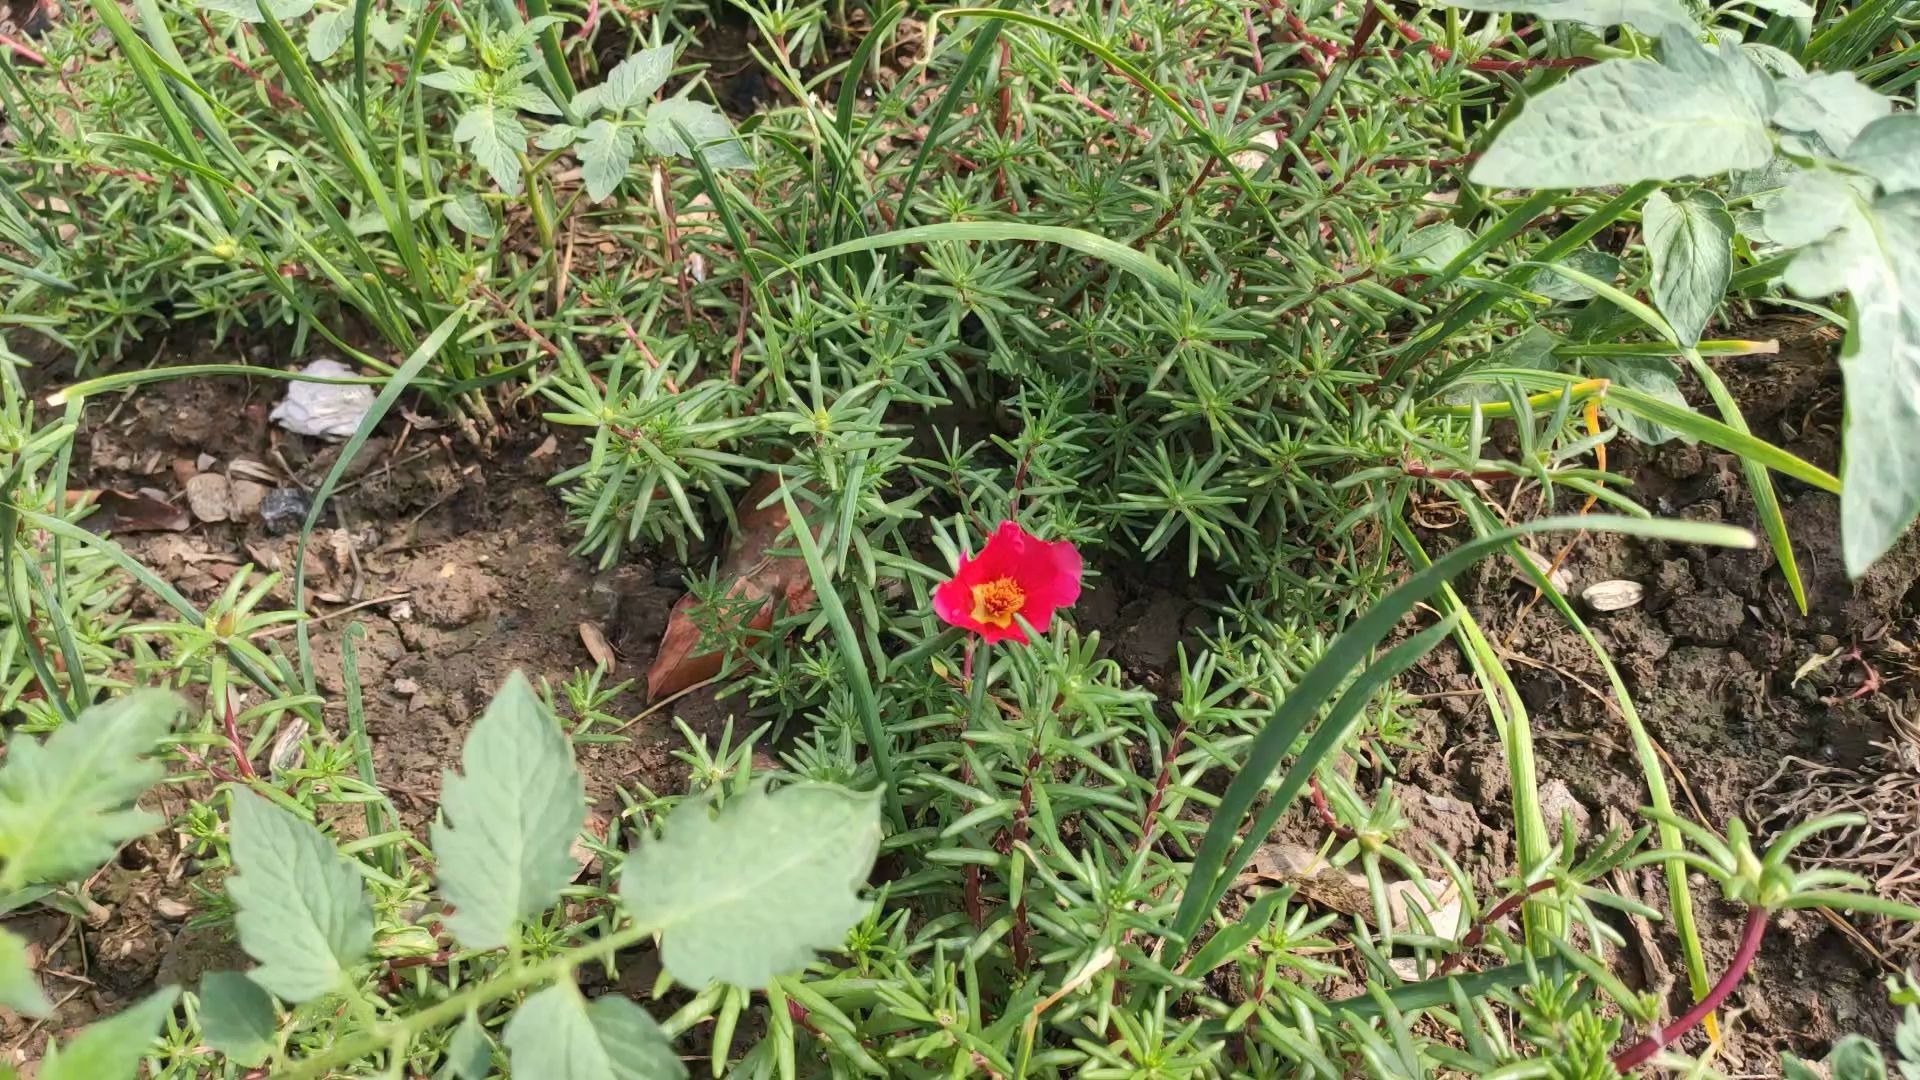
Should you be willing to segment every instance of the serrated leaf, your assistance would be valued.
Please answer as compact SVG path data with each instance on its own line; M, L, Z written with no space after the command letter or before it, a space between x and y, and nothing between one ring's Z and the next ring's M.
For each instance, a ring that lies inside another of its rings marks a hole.
M142 1060L154 1044L155 1035L171 1012L180 991L174 987L167 987L107 1019L90 1025L63 1048L50 1044L37 1074L37 1080L134 1080Z
M804 968L818 950L837 949L868 907L857 894L871 870L881 836L879 803L874 796L822 785L795 785L770 795L762 788L734 797L716 817L703 804L687 804L669 816L660 839L645 839L627 858L620 877L620 898L636 922L660 929L662 965L678 982L699 989L717 981L748 989L763 988L773 977Z
M1394 260L1415 271L1435 271L1443 268L1472 242L1472 233L1452 223L1443 222L1416 230L1401 241L1394 253Z
M645 138L651 148L660 155L692 156L676 128L683 128L705 156L712 168L743 168L751 165L751 161L727 119L715 106L682 96L659 102L648 108L645 118Z
M1576 22L1598 27L1629 25L1648 35L1657 36L1670 26L1684 27L1692 33L1693 21L1675 0L1442 0L1448 6L1468 10L1532 14L1547 20Z
M44 994L37 975L31 967L25 941L11 932L0 928L0 1005L26 1016L40 1018L50 1014L51 1007Z
M1904 112L1873 121L1859 133L1846 155L1846 162L1877 180L1882 190L1889 194L1920 189L1920 113Z
M600 85L582 91L574 100L575 111L584 113L603 107L617 112L637 108L647 103L666 81L671 73L676 46L662 45L641 50L628 57L615 66Z
M508 88L498 94L495 103L497 107L523 110L542 115L560 115L562 111L547 95L544 90L530 84L522 83Z
M232 795L231 850L235 871L226 881L228 894L238 909L234 920L241 945L259 964L249 974L254 981L286 1002L303 1002L338 988L345 971L363 959L372 942L373 914L359 875L324 835L308 822L246 790L235 790Z
M1873 122L1891 114L1894 103L1858 81L1852 72L1819 72L1800 79L1784 80L1775 86L1780 97L1773 116L1774 123L1783 129L1817 135L1831 154L1844 154L1862 130Z
M1851 218L1833 232L1797 252L1783 279L1789 288L1804 296L1823 296L1844 287L1852 297L1853 314L1839 360L1845 383L1846 417L1842 468L1841 525L1844 558L1849 574L1857 578L1890 547L1920 510L1920 440L1912 436L1920 427L1920 191L1908 191L1863 204L1863 196L1849 191Z
M263 1064L274 1048L277 1023L275 1005L270 995L251 979L237 972L212 972L203 977L197 990L199 1026L204 1042L238 1064L251 1068Z
M1583 301L1593 297L1596 293L1585 284L1543 268L1530 276L1525 286L1527 290L1552 299L1567 302ZM1609 283L1620 271L1620 260L1610 255L1590 249L1579 249L1564 256L1557 264Z
M492 1043L475 1014L469 1012L450 1040L442 1067L435 1074L435 1080L485 1080L492 1064Z
M91 707L41 741L19 734L6 744L6 759L0 766L0 892L10 892L33 883L63 881L89 873L113 855L122 844L159 826L163 819L133 805L136 799L164 776L164 765L145 757L171 725L178 710L178 700L164 691L142 690L106 704Z
M514 195L520 192L522 183L520 157L527 144L527 134L525 128L513 112L487 105L480 105L462 114L456 126L453 137L457 144L466 144L470 153L504 193Z
M551 124L534 138L534 145L543 150L550 151L562 149L573 144L581 134L580 129L565 123Z
M1764 103L1753 99L1763 92L1763 76L1734 48L1716 57L1684 35L1670 33L1663 37L1663 63L1617 59L1588 67L1527 101L1517 118L1503 129L1469 175L1476 184L1525 188L1572 188L1717 175L1731 169L1754 169L1766 164L1773 156Z
M582 168L582 175L591 201L600 202L610 195L627 175L634 146L634 136L630 130L605 120L596 120L583 131L576 149Z
M462 95L473 95L480 92L479 76L476 71L462 67L452 66L420 76L418 82L422 85Z
M1619 385L1650 395L1675 406L1692 411L1679 386L1674 365L1668 359L1649 357L1603 357L1589 360L1589 369L1594 376L1606 378ZM1614 424L1643 443L1657 445L1679 437L1690 443L1695 440L1624 409L1607 406L1605 411Z
M569 742L523 675L515 670L472 727L462 751L462 774L445 773L440 804L447 823L435 823L431 830L440 894L454 906L446 924L460 944L478 950L508 945L518 922L546 910L577 871L570 852L586 814L583 778L574 764Z
M545 1080L681 1080L688 1075L663 1032L644 1010L624 998L608 995L588 1003L571 982L553 986L528 998L510 1019L503 1033L514 1075L538 1076Z
M452 225L464 232L484 239L492 237L497 230L497 225L482 199L476 194L466 193L447 200L442 206L442 213Z
M1733 220L1722 199L1710 192L1696 191L1675 200L1664 192L1654 192L1643 207L1643 224L1652 270L1652 289L1656 305L1684 345L1695 346L1724 297L1731 277Z
M316 62L323 62L335 55L348 39L352 29L352 12L346 8L323 12L314 18L308 28L308 54Z

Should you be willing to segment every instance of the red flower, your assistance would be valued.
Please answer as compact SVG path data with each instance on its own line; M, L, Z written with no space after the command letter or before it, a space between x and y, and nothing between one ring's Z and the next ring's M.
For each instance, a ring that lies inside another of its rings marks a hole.
M1013 521L1002 521L976 556L963 556L954 577L938 585L933 594L934 612L948 624L978 633L989 643L1010 640L1025 644L1028 636L1014 617L1020 615L1038 631L1046 631L1056 608L1073 605L1079 595L1083 559L1069 541L1043 541L1028 533Z

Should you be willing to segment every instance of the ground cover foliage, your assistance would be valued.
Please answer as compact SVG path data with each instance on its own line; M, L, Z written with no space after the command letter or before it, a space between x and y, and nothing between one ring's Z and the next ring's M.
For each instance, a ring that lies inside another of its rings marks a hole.
M0 887L9 907L78 905L91 871L162 822L139 797L164 782L189 800L173 827L219 875L203 917L231 927L255 966L156 994L47 1050L35 1076L540 1077L801 1076L1604 1076L1690 1062L1774 920L1794 908L1915 918L1859 877L1796 864L1794 850L1843 816L1755 838L1742 823L1686 816L1619 676L1611 676L1649 804L1634 831L1551 840L1528 711L1448 579L1481 557L1510 558L1592 644L1580 613L1518 545L1593 529L1694 544L1770 545L1794 597L1806 604L1775 481L1840 492L1847 569L1864 574L1920 509L1920 135L1911 11L1896 3L1477 0L1452 6L1134 2L985 8L790 0L738 4L97 0L66 8L4 60L0 259L8 339L56 349L53 398L16 355L2 367L7 596L0 682L11 723L0 783ZM68 471L87 403L159 379L262 372L227 364L142 368L140 345L180 323L222 343L262 332L346 357L380 393L304 521L310 535L355 448L404 400L439 410L475 455L536 414L579 442L554 484L583 558L609 567L643 549L698 561L749 518L777 517L772 551L805 571L769 625L718 569L689 580L702 648L723 651L740 736L687 747L687 791L624 790L605 833L578 839L589 806L562 717L592 710L598 682L538 685L510 672L448 763L432 828L408 831L373 770L359 703L318 694L302 582L281 611L274 575L244 572L203 608L82 523ZM936 615L935 591L1007 521L1085 556L1085 584L1138 570L1190 582L1211 613L1160 693L1131 681L1065 607L1004 641ZM1481 679L1505 759L1515 856L1490 894L1443 855L1408 844L1392 787L1361 784L1352 763L1392 761L1414 706L1392 679L1449 639ZM1728 328L1755 306L1792 306L1841 324L1849 426L1838 476L1753 437L1708 359L1765 350ZM1605 463L1617 436L1698 441L1740 456L1762 533L1651 515ZM1336 916L1289 888L1245 890L1239 875L1295 803L1317 806L1323 858L1364 880L1368 904ZM1670 923L1685 980L1670 1000L1622 981L1620 914ZM1911 987L1895 1062L1861 1040L1834 1049L1833 1076L1920 1069ZM0 934L0 1003L32 1015L49 1009L20 939ZM1708 889L1746 911L1732 956L1710 971L1696 909ZM1609 872L1649 864L1665 873L1662 910L1614 894ZM305 767L268 779L249 764L286 729L303 729ZM1459 525L1437 533L1414 510L1435 497L1457 506ZM130 591L158 597L172 618L133 622ZM583 992L649 970L647 995Z

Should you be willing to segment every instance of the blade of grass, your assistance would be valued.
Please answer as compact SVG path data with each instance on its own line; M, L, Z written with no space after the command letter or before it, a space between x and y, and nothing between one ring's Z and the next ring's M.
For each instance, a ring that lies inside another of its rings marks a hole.
M1651 805L1663 815L1674 815L1668 784L1656 747L1615 664L1573 606L1550 582L1545 572L1513 546L1514 561L1584 641L1604 671L1634 747L1636 760L1647 786ZM1663 863L1674 930L1680 941L1691 992L1698 1001L1711 986L1684 862L1671 858ZM1484 535L1496 530L1497 523L1470 489L1455 482L1443 482L1442 488L1466 511L1477 533ZM1661 848L1672 851L1685 849L1679 829L1664 819L1657 819Z
M806 565L822 612L834 634L870 753L881 785L888 814L897 832L907 832L907 823L895 779L888 736L884 728L859 637L846 612L810 527L783 479L780 492L789 519L789 527Z
M1061 245L1100 260L1170 292L1181 293L1186 287L1180 275L1150 256L1121 243L1080 229L1010 222L951 222L913 227L848 241L803 257L783 267L786 273L849 253L940 241L1039 242Z
M1319 660L1301 678L1254 739L1247 761L1222 797L1193 862L1191 875L1169 934L1182 942L1189 941L1207 914L1241 826L1264 787L1267 777L1310 718L1345 680L1348 674L1416 604L1426 599L1452 576L1519 536L1586 529L1680 542L1750 548L1756 540L1745 530L1711 523L1636 519L1608 514L1583 517L1556 517L1520 524L1497 535L1466 542L1401 584L1371 608L1330 644Z
M1767 468L1754 459L1742 456L1741 462L1757 517L1784 575L1797 609L1802 616L1808 613L1806 592L1778 497ZM1750 434L1750 430L1737 403L1723 381L1697 350L1687 350L1683 355L1705 387L1726 424L1742 434Z

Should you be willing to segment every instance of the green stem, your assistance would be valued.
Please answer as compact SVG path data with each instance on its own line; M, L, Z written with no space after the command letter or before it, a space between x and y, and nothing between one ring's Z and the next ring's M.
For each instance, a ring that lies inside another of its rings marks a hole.
M513 970L456 994L420 1012L396 1020L375 1024L366 1030L276 1075L276 1080L316 1080L337 1067L359 1061L387 1045L402 1045L424 1032L461 1018L467 1011L505 998L530 987L567 976L576 968L641 942L653 932L653 927L636 924L591 944L568 951L539 964Z

